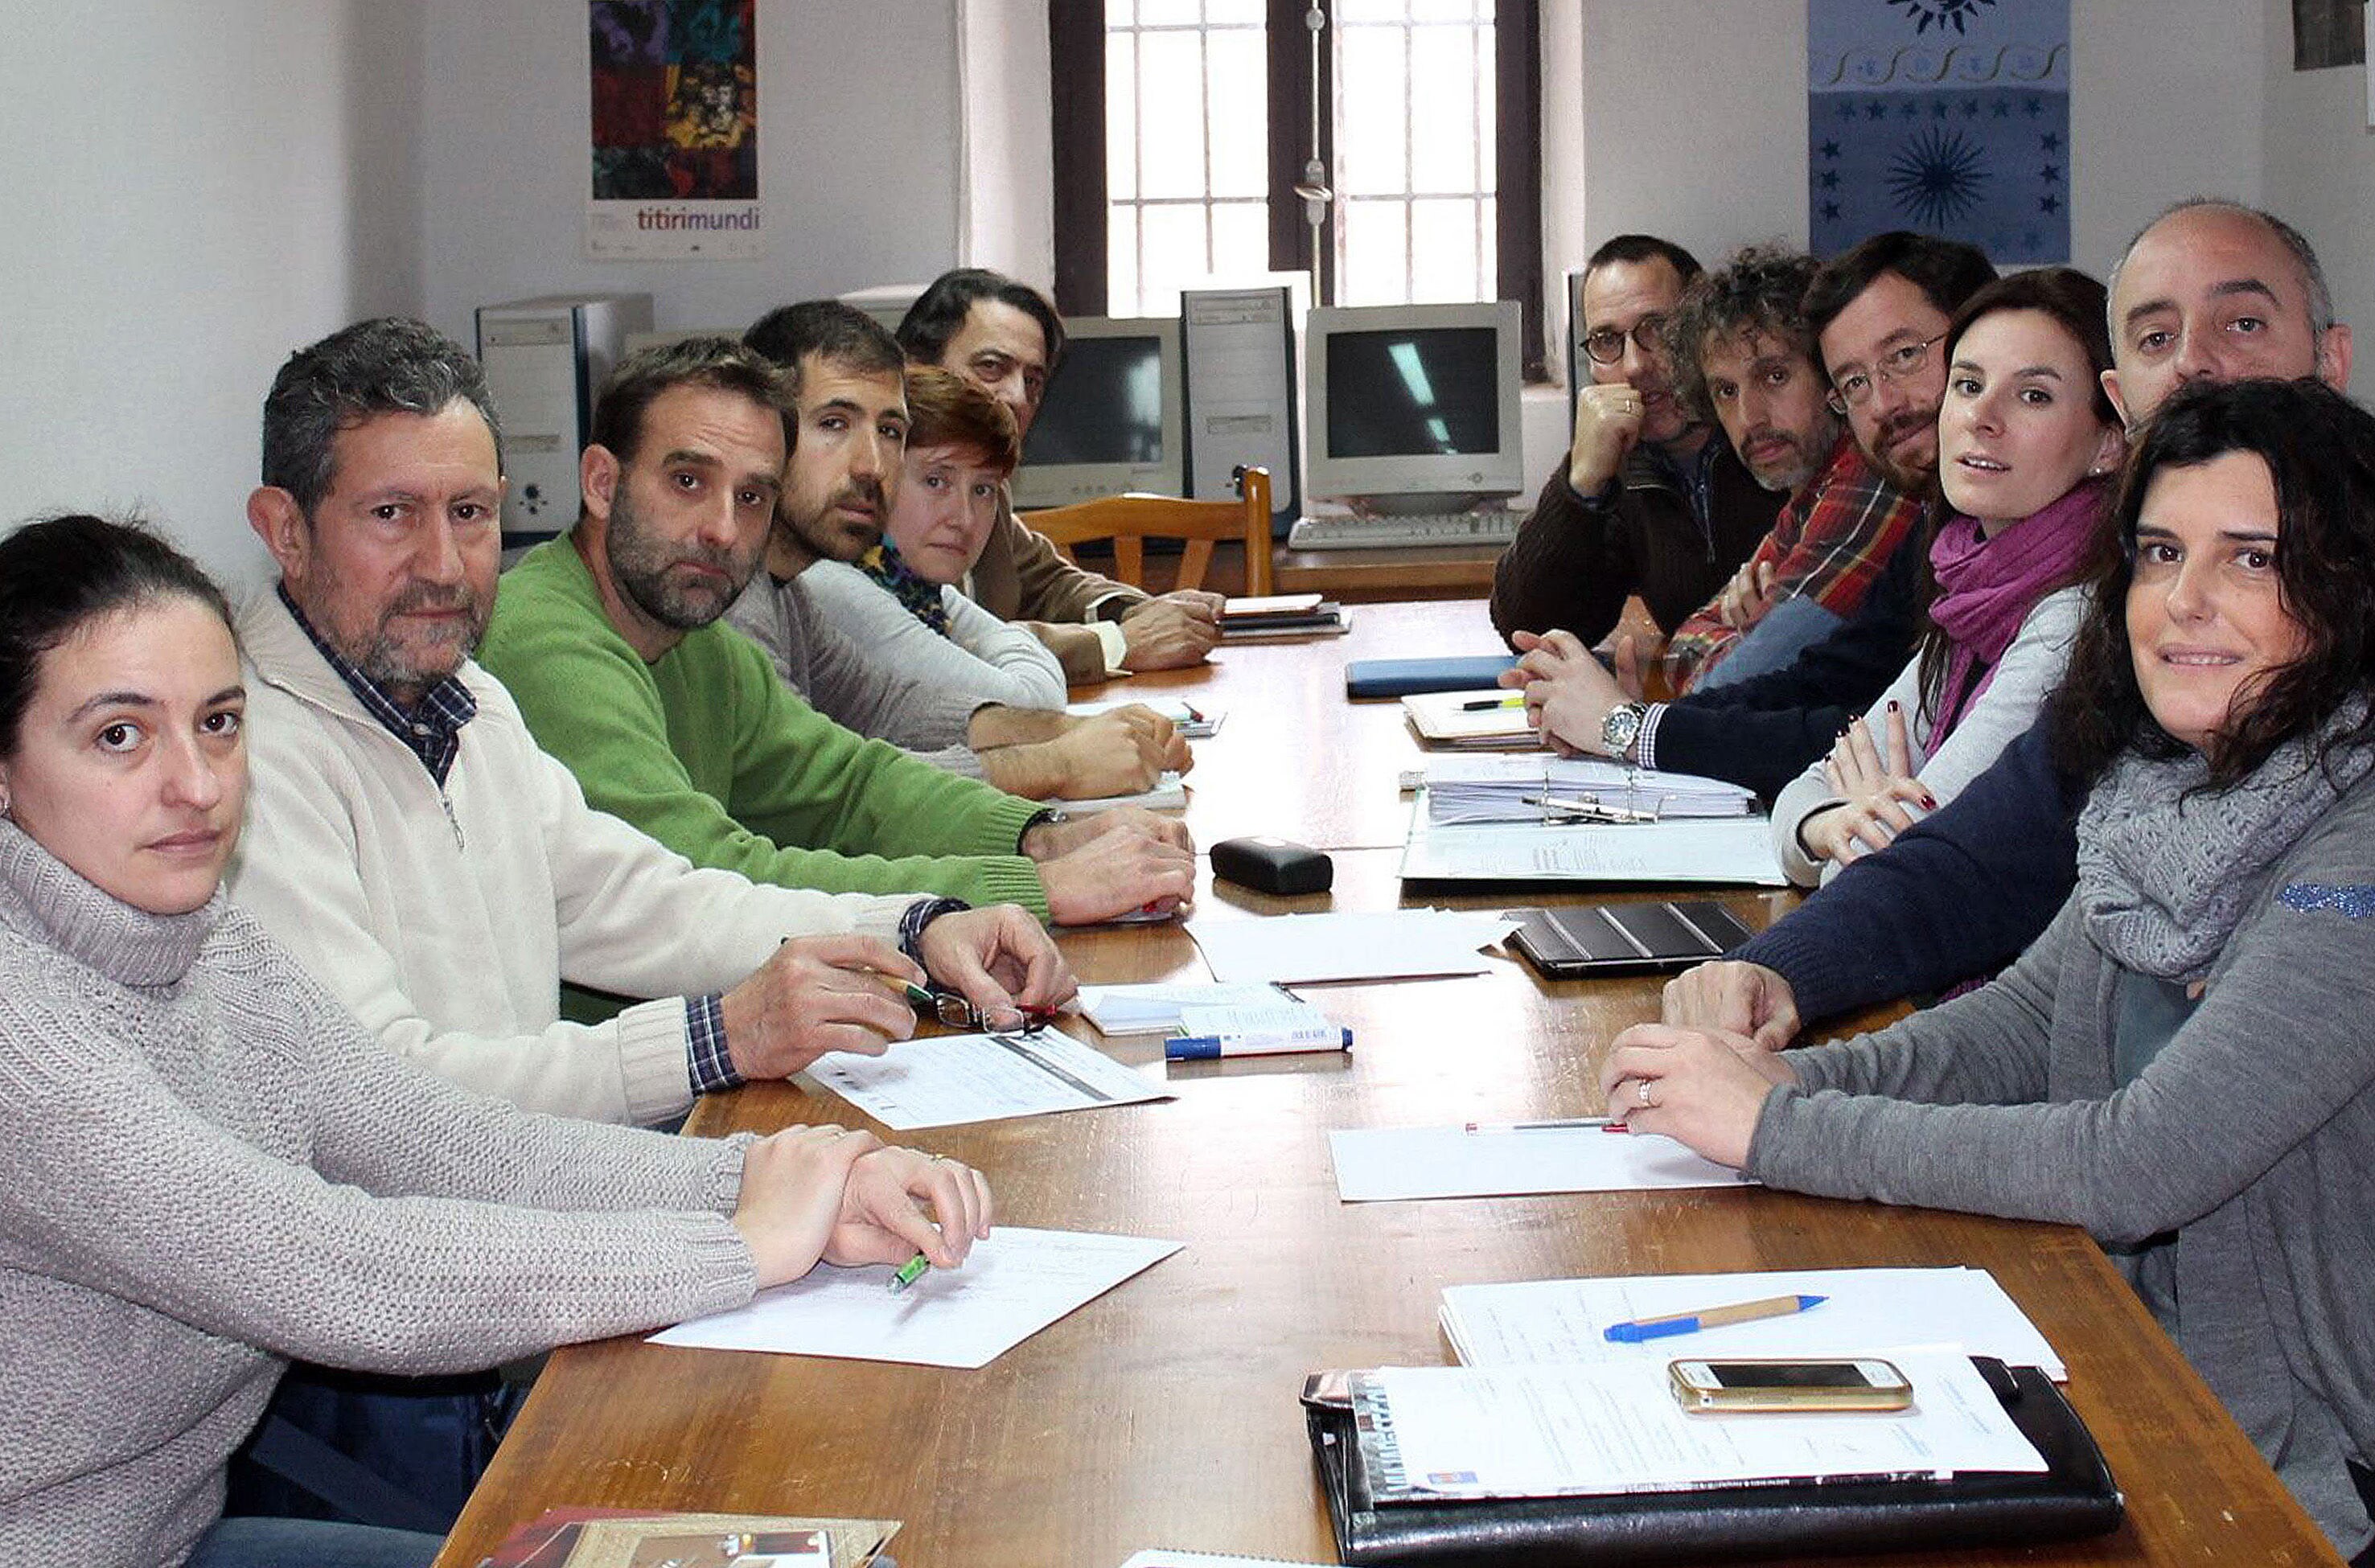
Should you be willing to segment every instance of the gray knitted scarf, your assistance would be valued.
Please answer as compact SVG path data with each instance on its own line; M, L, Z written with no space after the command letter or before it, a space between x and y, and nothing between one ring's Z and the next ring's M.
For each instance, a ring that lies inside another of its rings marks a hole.
M2375 763L2375 747L2336 747L2323 768L2315 765L2313 741L2298 737L2276 750L2252 775L2227 790L2196 793L2208 772L2207 760L2194 752L2175 760L2148 760L2132 751L2121 757L2096 787L2078 822L2078 899L2091 937L2109 956L2125 967L2168 980L2190 982L2204 976L2257 890L2262 875ZM2357 704L2329 724L2327 733L2362 722L2364 705Z

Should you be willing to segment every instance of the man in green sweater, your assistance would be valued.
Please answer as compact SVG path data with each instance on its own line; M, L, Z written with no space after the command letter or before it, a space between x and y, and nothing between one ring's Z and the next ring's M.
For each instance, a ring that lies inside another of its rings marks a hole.
M573 531L535 549L503 578L479 660L511 690L539 744L573 769L592 805L619 815L691 860L766 882L841 891L932 891L975 902L1015 902L1058 924L1084 924L1183 903L1193 890L1193 850L1181 825L1144 811L1117 811L1079 821L852 734L814 713L778 679L761 648L718 620L758 567L779 490L794 411L773 367L728 339L688 339L626 360L603 388L581 471L583 509ZM904 444L904 405L821 389L801 402L800 439Z

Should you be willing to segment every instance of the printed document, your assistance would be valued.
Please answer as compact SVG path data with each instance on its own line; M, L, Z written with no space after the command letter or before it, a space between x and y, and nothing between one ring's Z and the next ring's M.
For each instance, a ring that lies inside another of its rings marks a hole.
M1265 982L1283 984L1449 976L1487 973L1495 963L1478 949L1502 939L1517 923L1495 914L1457 914L1445 910L1408 909L1376 913L1287 914L1256 919L1228 918L1191 924L1188 928L1215 978L1225 983Z
M1704 883L1778 887L1788 883L1771 846L1771 826L1763 816L1630 822L1443 824L1431 823L1429 796L1423 791L1414 808L1400 874L1407 881L1543 881L1595 883Z
M1008 1033L943 1035L892 1043L880 1057L830 1052L811 1064L806 1076L887 1126L902 1131L1170 1098L1170 1091L1052 1028Z
M1542 1365L1485 1371L1470 1368L1385 1369L1354 1376L1355 1404L1368 1421L1363 1453L1378 1500L1613 1494L1792 1480L1944 1479L1964 1471L2042 1473L2049 1468L1967 1358L1951 1350L1882 1350L1914 1385L1914 1404L1907 1412L1687 1414L1672 1397L1664 1361L1588 1366Z
M928 1270L901 1295L887 1289L893 1270L886 1265L845 1269L821 1264L801 1280L767 1290L744 1307L684 1323L651 1336L651 1342L674 1346L809 1355L965 1368L980 1367L1085 1303L1178 1250L1179 1243L1134 1237L1001 1226L974 1246L963 1267L952 1271Z
M1874 1267L1570 1279L1447 1287L1439 1316L1447 1336L1462 1362L1478 1367L1535 1362L1665 1362L1678 1356L1823 1358L1867 1354L1878 1346L1920 1343L1959 1346L1963 1353L2038 1367L2056 1381L2066 1381L2066 1369L2044 1337L1986 1270L1967 1267L1908 1268ZM1823 1303L1802 1312L1634 1343L1611 1342L1603 1330L1616 1324L1792 1294L1824 1295Z
M1341 1198L1345 1202L1755 1185L1733 1169L1705 1160L1680 1143L1659 1135L1613 1132L1593 1125L1537 1129L1482 1128L1472 1133L1460 1126L1342 1129L1329 1133Z

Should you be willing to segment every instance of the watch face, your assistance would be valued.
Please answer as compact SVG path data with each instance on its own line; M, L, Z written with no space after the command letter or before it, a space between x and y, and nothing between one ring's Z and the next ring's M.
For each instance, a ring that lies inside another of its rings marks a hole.
M1628 750L1638 732L1642 720L1642 711L1637 705L1629 703L1612 710L1603 720L1601 739L1612 754L1622 755Z

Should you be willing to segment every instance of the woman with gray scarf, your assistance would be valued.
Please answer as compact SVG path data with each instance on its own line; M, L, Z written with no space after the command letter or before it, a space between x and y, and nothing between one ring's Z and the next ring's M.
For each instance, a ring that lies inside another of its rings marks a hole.
M2121 554L2099 580L2052 721L2062 762L2097 783L2080 823L2079 886L2050 928L1994 984L1872 1035L1778 1055L1734 1036L1645 1025L1617 1038L1601 1075L1612 1111L1780 1188L2083 1224L2112 1253L2156 1315L2338 1548L2375 1565L2375 1344L2365 1305L2375 1290L2375 1219L2364 1175L2375 1154L2375 418L2317 383L2254 382L2182 390L2141 437L2112 515Z

